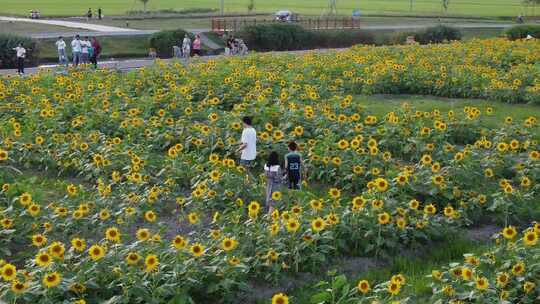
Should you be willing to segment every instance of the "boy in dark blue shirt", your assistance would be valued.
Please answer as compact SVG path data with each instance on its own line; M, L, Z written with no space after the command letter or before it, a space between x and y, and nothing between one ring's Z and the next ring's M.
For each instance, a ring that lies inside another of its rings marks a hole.
M298 146L293 140L288 145L289 153L285 155L285 173L287 174L288 178L289 189L300 189L301 169L303 165L301 154L297 152Z

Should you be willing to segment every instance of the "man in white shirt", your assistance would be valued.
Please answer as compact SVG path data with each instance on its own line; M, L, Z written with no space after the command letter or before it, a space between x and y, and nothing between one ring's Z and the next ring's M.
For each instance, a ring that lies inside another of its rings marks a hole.
M88 37L85 37L84 40L81 41L81 60L83 64L87 64L89 61L89 48L91 45L90 41L89 41Z
M68 65L68 61L66 51L65 52L66 45L65 41L64 41L62 36L61 35L55 43L58 52L59 62L61 64L65 64L66 66Z
M244 127L241 138L241 142L240 146L236 152L241 152L241 157L240 164L245 167L251 167L254 165L254 161L256 157L256 145L257 137L255 129L252 126L252 121L250 117L246 116L242 118L243 122L243 127Z
M73 59L73 65L76 66L81 62L82 42L79 35L76 35L74 39L71 43Z
M24 48L22 43L19 43L17 47L12 49L16 51L17 61L17 67L18 71L17 71L19 75L24 74L24 62L26 55L26 49Z

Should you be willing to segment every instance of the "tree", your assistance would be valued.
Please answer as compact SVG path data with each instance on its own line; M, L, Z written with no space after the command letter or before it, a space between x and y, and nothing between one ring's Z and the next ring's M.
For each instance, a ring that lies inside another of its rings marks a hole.
M147 3L150 1L148 0L138 0L143 3L143 7L145 14L147 11Z

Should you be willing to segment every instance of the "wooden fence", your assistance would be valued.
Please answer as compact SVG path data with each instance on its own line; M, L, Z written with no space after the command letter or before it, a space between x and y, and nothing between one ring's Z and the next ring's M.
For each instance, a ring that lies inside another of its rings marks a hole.
M360 20L356 18L346 17L342 18L312 18L298 19L286 22L273 19L212 19L212 31L217 33L232 32L236 32L245 26L261 24L283 23L284 24L297 24L307 29L316 30L352 29L360 29Z

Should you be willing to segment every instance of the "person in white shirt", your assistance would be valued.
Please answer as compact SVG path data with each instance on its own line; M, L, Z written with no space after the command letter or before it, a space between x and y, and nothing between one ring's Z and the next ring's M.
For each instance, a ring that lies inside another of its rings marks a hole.
M182 54L184 58L189 58L191 53L191 41L188 35L186 34L183 40L182 47Z
M91 47L91 44L87 36L86 38L85 36L84 40L81 41L81 60L83 64L85 64L89 63L89 47Z
M26 55L26 49L24 48L22 43L19 43L17 47L16 47L12 49L16 51L17 63L17 72L19 75L24 74L24 62Z
M58 52L59 62L61 64L65 64L66 66L68 65L68 61L66 51L65 52L66 45L65 41L64 41L62 36L61 35L55 43Z
M237 151L237 152L241 152L241 157L240 164L246 167L252 167L256 158L256 145L257 137L255 129L251 126L252 122L251 117L246 116L242 118L243 122L243 127L244 127L241 138L241 143Z
M79 35L76 35L74 39L71 43L73 59L73 65L76 66L81 62L82 42Z

